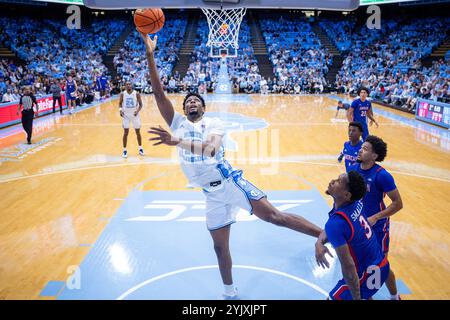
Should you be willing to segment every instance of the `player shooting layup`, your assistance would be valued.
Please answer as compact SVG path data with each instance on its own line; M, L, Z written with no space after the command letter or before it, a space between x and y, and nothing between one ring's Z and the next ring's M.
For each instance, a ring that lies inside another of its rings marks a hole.
M235 222L235 217L239 208L245 209L265 221L316 237L320 235L322 229L301 217L293 214L281 212L270 203L264 193L252 184L243 178L241 170L233 169L229 163L224 159L224 149L222 143L224 132L221 120L204 117L205 103L200 95L192 93L187 94L183 103L184 116L175 111L171 101L165 96L157 69L154 56L157 40L157 36L152 40L146 34L141 34L145 44L151 82L158 108L165 121L170 127L172 134L161 127L152 129L148 132L157 136L149 140L156 141L155 145L163 144L177 147L179 154L182 170L192 185L202 188L206 199L206 223L212 237L221 275L224 285L224 299L237 299L237 291L233 284L232 275L232 261L229 248L230 225Z

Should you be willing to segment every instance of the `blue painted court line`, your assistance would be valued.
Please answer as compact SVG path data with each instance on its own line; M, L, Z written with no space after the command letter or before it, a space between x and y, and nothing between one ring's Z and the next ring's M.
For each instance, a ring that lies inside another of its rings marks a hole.
M222 286L218 270L214 268L200 269L195 268L217 265L211 239L204 222L204 198L200 191L143 191L133 190L113 217L80 266L81 278L81 290L64 289L57 299L115 299L137 286L153 279L150 283L129 294L125 299L221 299ZM321 288L327 283L331 290L330 278L334 282L332 269L318 281L310 271L314 257L314 239L287 229L277 227L261 221L244 213L232 228L231 245L235 264L244 267L235 269L235 279L242 295L250 299L324 299L324 294L307 284L312 284ZM317 224L323 224L328 207L318 191L287 192L273 191L268 193L271 199L282 201L276 206L283 206L292 212L301 214ZM192 271L181 272L187 268L194 268ZM309 202L298 202L306 197ZM172 272L173 274L157 279Z
M49 281L39 295L39 296L44 297L56 297L63 288L65 284L65 282L61 281Z

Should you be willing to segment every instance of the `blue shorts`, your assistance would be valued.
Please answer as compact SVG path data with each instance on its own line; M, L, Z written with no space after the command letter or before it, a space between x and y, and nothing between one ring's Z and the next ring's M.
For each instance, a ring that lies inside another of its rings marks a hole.
M78 98L73 96L70 94L74 92L70 92L66 94L66 98L69 102L70 99L70 101L74 101Z
M387 218L385 222L381 227L373 228L373 230L377 238L377 240L381 248L384 255L385 255L389 252L390 236L390 220L388 219Z
M365 270L364 274L360 278L360 290L361 298L366 300L372 297L382 286L387 279L389 274L390 266L386 256L381 263L377 266L380 268L380 280L378 284L374 288L373 281L373 276ZM340 279L334 288L330 291L329 296L330 300L353 300L350 290L344 279Z

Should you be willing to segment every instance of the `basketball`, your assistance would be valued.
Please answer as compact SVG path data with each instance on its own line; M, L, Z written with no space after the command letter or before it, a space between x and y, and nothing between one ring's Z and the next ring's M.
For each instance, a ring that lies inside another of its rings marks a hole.
M135 11L134 17L134 21L135 25L140 32L147 34L154 34L158 32L163 26L165 21L165 17L163 11L159 8L148 8L146 9L139 9Z

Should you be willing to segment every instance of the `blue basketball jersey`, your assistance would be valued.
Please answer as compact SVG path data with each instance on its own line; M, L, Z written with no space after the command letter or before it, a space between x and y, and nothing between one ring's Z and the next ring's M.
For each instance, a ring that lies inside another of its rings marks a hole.
M72 81L68 81L67 79L66 84L66 91L68 94L74 92L75 90L75 84L73 80Z
M355 109L354 110L354 115L353 117L355 122L360 122L363 126L367 126L367 117L366 115L368 111L372 108L371 103L367 98L363 103L360 99L355 99L351 105L351 108Z
M346 171L349 172L349 167L355 165L357 160L357 156L359 151L360 150L363 143L362 139L354 146L352 145L350 141L345 142L344 145L342 153L344 155Z
M97 84L97 88L104 88L102 89L106 88L107 81L107 77L105 76L100 76L102 77L97 77L97 81L96 79Z
M382 253L375 234L367 221L363 211L363 205L362 201L356 201L337 209L333 208L329 213L329 218L325 226L325 231L328 239L334 248L347 244L357 270L358 276L361 278L369 266L379 265L383 260L384 256Z
M356 165L350 167L349 170L354 170L358 172L363 176L367 186L367 191L363 199L364 209L364 214L369 217L385 209L386 207L383 200L386 193L394 190L397 188L394 180L391 174L387 172L384 168L376 164L371 168L367 170L361 169L361 164L357 163ZM377 221L377 223L372 227L375 229L383 228L388 218L384 218Z

